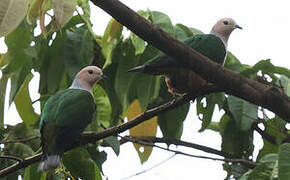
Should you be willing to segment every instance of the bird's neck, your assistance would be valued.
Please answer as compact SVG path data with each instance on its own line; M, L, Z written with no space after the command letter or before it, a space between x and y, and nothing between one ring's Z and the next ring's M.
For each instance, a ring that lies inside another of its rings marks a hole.
M215 32L214 28L213 28L210 33L211 34L215 35L221 39L224 44L226 49L227 49L227 44L229 37L228 35L225 35L221 33Z
M82 82L77 79L74 79L73 83L72 84L69 88L70 89L80 89L88 91L89 93L93 95L92 90L92 88L90 84Z

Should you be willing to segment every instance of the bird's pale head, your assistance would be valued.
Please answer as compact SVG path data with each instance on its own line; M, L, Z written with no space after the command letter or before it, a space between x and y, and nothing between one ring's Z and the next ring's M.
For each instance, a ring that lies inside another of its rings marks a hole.
M82 89L87 90L91 92L92 89L95 83L96 83L104 77L102 70L99 67L95 66L89 66L85 67L78 72L75 78L71 87L69 88Z
M227 42L230 35L233 30L239 28L237 29L242 29L242 27L238 25L237 24L232 18L222 18L214 25L211 31L211 34L215 34L217 36L222 39L222 40L227 46Z

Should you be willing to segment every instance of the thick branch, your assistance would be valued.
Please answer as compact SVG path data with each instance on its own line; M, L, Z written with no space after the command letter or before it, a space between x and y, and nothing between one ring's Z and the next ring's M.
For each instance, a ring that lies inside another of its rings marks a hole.
M96 5L105 11L126 27L143 39L165 53L179 60L180 64L184 65L185 68L189 68L196 72L205 79L210 82L217 84L219 87L224 88L226 93L239 97L259 106L266 108L275 113L290 123L290 99L283 91L276 87L272 87L244 77L227 69L226 69L210 60L184 44L178 41L159 28L153 25L118 0L90 0Z

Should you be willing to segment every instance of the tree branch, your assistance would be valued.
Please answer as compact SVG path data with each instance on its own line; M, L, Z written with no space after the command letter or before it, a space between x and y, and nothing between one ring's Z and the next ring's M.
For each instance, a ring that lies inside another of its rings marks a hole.
M255 168L257 164L256 163L245 159L227 158L216 158L204 156L199 156L186 153L180 151L174 150L167 148L166 148L156 145L152 142L147 142L141 141L137 139L130 137L129 139L127 135L126 137L121 137L125 139L126 139L131 142L140 144L142 145L155 147L160 149L168 151L173 152L176 154L179 154L191 157L205 159L220 161L229 162L240 163L251 169ZM210 152L213 154L216 154L212 152ZM161 139L162 138L158 139L161 140ZM217 151L219 150L214 150ZM166 143L165 141L164 143Z
M105 11L130 30L143 39L155 47L161 50L165 53L177 59L181 65L192 70L208 81L214 83L225 90L226 93L233 95L246 100L252 103L266 108L275 113L285 120L290 122L290 99L281 89L260 83L242 76L227 69L210 60L193 49L180 42L136 13L118 0L90 0L96 5Z
M4 139L5 140L0 141L0 144L4 144L15 143L23 143L36 139L40 138L37 136L31 136L31 137L19 139L12 140L8 140Z
M21 162L24 160L20 158L15 156L7 155L2 155L1 157L0 155L0 159L8 159L16 161Z
M198 96L205 95L210 93L222 91L218 88L213 85L210 85L205 87L199 92L199 94L193 97L190 95L185 95L181 98L175 99L169 102L159 106L146 111L132 120L118 126L109 128L101 132L97 133L85 133L74 143L72 145L68 150L77 147L81 145L85 145L89 143L94 143L104 138L121 133L155 116L160 114L161 113L168 111L177 107L184 104L184 103L188 102L192 99L194 99ZM15 163L12 165L4 169L0 170L0 178L3 177L20 169L29 166L29 165L39 161L41 159L42 153L40 153L33 156L24 159L23 161Z

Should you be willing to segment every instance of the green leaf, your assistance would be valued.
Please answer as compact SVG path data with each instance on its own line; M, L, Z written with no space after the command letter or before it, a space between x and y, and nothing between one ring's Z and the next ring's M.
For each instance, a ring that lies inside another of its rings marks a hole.
M265 139L263 139L264 145L263 147L259 152L257 159L259 159L264 156L270 153L278 153L279 144L283 141L285 137L285 132L284 134L286 122L282 119L278 117L276 117L266 121L265 128L265 132L270 135L276 138L275 141L278 145L274 144L273 144Z
M89 0L77 0L78 7L79 5L82 9L84 13L82 16L86 21L89 21L90 16L91 12L90 11Z
M136 74L135 79L131 86L133 87L131 88L137 89L137 97L140 103L142 110L145 111L149 103L159 95L160 83L160 77L158 76L154 76L143 74ZM149 45L150 46L147 46L143 54L140 56L138 64L142 64L146 62L148 60L156 56L156 54L157 56L159 51L155 48Z
M279 79L283 88L284 92L289 96L290 96L290 79L283 75L281 75L280 79Z
M288 180L290 176L290 143L286 143L281 145L280 145L279 149L278 162L278 170L279 180Z
M169 138L180 139L182 134L183 128L183 122L185 119L189 109L189 103L187 103L174 109L170 111L163 113L158 116L158 123L164 137Z
M106 161L107 157L107 155L105 151L99 151L97 147L97 145L88 145L87 149L91 157L95 162L98 167L101 171L102 173L102 164Z
M244 131L248 131L251 127L253 122L257 119L258 114L257 113L258 107L246 101L239 98L233 96L229 96L228 101L229 110L230 110L234 117L235 122L236 120L236 125L238 126L240 130Z
M50 47L48 46L48 42L44 42L46 43L41 47L43 51L40 51L41 54L45 54L47 56L41 57L43 58L42 63L40 66L40 77L39 92L41 95L54 94L59 88L59 86L63 76L65 67L64 64L64 50L66 37L66 33L63 33L57 32L55 38L52 43Z
M226 114L224 114L221 119L219 124L220 128L220 132L222 136L222 146L221 144L222 151L230 153L239 157L247 157L251 155L253 150L253 132L251 131L241 131L239 127L236 125L236 121L230 118L230 116Z
M274 73L284 75L290 78L290 70L287 70L289 69L283 67L275 66L271 63L270 59L266 59L268 60L262 60L257 63L252 67L250 67L246 69L242 72L242 74L247 75L251 74L255 74L259 71L261 70L262 74L266 74L270 76L272 79L276 80L277 78L274 74Z
M230 69L235 72L239 73L245 69L246 69L247 66L246 66L242 64L241 63L232 53L228 51L227 54L224 66L229 69Z
M9 100L9 104L13 103L14 98L25 79L28 74L30 73L32 66L32 59L33 59L31 51L33 51L31 46L30 45L30 44L32 40L32 34L29 29L31 28L26 23L22 23L20 26L7 36L5 38L5 42L8 48L8 52L7 56L9 64L5 67L2 72L5 74L11 74L11 88Z
M11 32L20 24L24 17L25 17L28 6L28 0L1 0L0 7L0 37L3 36L4 36Z
M54 12L55 20L58 28L61 29L72 17L75 10L77 4L76 0L52 0L52 5Z
M110 146L118 157L119 154L120 152L120 144L118 138L115 136L110 136L106 138L105 137L104 142Z
M117 56L119 62L118 64L118 68L115 77L115 90L118 97L123 107L123 112L125 112L130 102L129 97L132 97L132 94L129 93L130 88L136 74L132 73L128 73L127 70L133 67L138 63L138 59L135 55L134 47L129 39L121 44L120 45L115 51L114 53L118 53L118 58Z
M120 41L123 28L123 26L115 20L113 18L108 24L102 39L102 51L106 58L106 61L103 67L104 68L105 68L112 63L112 53L114 49L118 43Z
M65 153L62 159L65 166L71 173L73 176L74 177L78 179L79 178L93 180L100 180L102 179L99 168L97 166L95 162L91 159L89 154L87 150L83 148L76 148Z
M16 107L17 110L24 123L28 126L30 126L36 123L40 116L34 112L34 108L33 108L31 99L29 95L29 91L28 87L29 83L33 76L31 73L26 77L26 78L24 82L20 88L14 100Z
M20 143L15 143L11 144L8 144L7 147L6 147L9 152L9 154L13 154L15 156L24 158L34 155L34 152L30 146L26 144Z
M42 177L46 175L43 173L39 173L37 172L38 164L39 163L35 163L25 168L25 170L23 180L38 180L36 179L42 180L42 179L44 180L44 177Z
M82 68L86 66L91 65L94 57L94 47L93 42L94 40L90 33L87 29L85 25L72 31L68 30L66 30L66 32L67 36L64 43L63 56L65 67L71 79L73 79L77 72L79 72Z
M105 127L108 128L110 124L112 109L111 105L110 100L104 89L99 85L95 85L94 89L93 87L93 92L96 105L97 105L96 122L95 124L101 124Z
M130 38L135 49L135 55L138 55L143 53L146 47L146 44L144 40L140 38L136 35L133 33L131 33Z
M153 23L154 24L161 28L162 29L166 32L173 36L174 36L175 33L174 28L170 19L167 15L161 12L156 11L152 11L151 14L150 18Z
M3 129L4 127L4 116L5 102L6 86L7 86L8 76L4 74L2 74L2 76L0 80L0 129Z
M178 38L177 39L181 40L185 40L188 37L199 34L203 34L203 32L199 30L194 28L190 28L182 24L176 24L175 28L177 31L178 32L174 35Z

